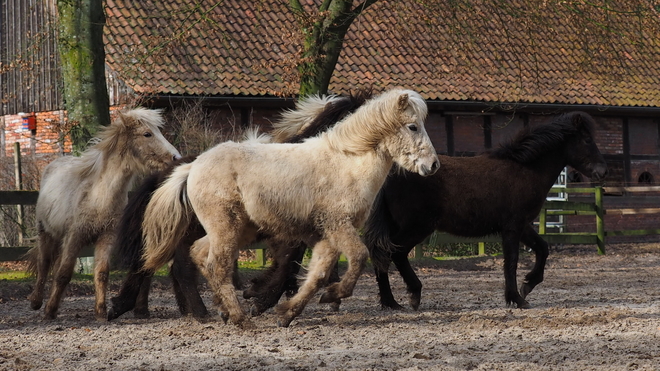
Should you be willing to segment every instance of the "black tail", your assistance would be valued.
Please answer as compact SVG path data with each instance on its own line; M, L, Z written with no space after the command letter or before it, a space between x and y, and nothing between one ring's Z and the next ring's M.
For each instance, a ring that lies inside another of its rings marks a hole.
M372 263L376 269L383 271L387 271L391 260L391 256L399 247L391 241L392 226L394 222L382 190L377 195L368 219L364 227L363 240L369 251Z
M117 262L121 268L127 269L131 267L135 268L142 267L142 255L144 249L142 235L142 222L144 217L145 211L153 193L167 178L176 166L194 161L197 156L189 156L173 162L166 170L148 176L136 190L132 192L118 225L117 230L117 236L113 250Z

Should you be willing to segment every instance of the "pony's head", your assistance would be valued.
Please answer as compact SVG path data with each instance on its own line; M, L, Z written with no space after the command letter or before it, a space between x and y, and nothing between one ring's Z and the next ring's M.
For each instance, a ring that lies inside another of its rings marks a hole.
M379 145L386 149L391 155L395 163L400 167L406 170L417 173L423 176L428 176L434 174L440 166L436 151L425 129L424 122L428 113L426 104L422 97L416 92L409 90L394 89L383 94L384 101L391 104L382 106L383 120L389 124L385 126L384 136Z
M98 149L104 151L107 157L114 155L129 157L133 160L135 166L145 172L163 170L169 163L181 157L180 153L165 139L160 130L164 123L162 116L162 110L152 110L139 107L134 109L119 112L109 127L105 128L99 136L100 141L97 145Z
M595 123L594 119L588 114L581 112L572 112L561 116L556 120L560 122L564 121L574 129L574 134L567 138L566 148L567 164L581 173L591 177L592 180L599 181L605 178L608 172L606 163L593 138Z

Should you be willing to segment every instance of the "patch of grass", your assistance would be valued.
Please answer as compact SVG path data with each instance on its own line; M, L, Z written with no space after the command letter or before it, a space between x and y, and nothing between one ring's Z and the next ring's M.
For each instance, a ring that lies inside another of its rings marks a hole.
M6 280L18 282L28 281L33 279L33 276L29 275L27 272L23 271L3 271L5 272L0 272L0 280Z

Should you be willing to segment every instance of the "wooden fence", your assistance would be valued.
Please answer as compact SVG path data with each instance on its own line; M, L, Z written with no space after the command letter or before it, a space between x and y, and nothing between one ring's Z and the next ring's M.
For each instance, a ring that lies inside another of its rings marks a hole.
M654 235L660 234L660 229L612 230L606 230L604 220L605 214L620 215L649 214L660 214L660 208L613 208L605 210L603 206L603 194L650 192L660 192L660 186L654 187L606 187L553 189L552 193L563 192L585 194L594 194L593 200L579 202L571 201L546 201L539 216L539 232L548 243L581 244L592 244L597 246L597 251L600 255L605 253L605 237L610 236L631 236ZM547 233L547 217L552 215L594 215L596 222L596 230L591 232L557 233ZM35 205L38 195L38 191L0 191L0 205ZM432 237L436 243L479 243L479 254L484 254L484 242L500 242L499 236L491 236L480 238L464 238L436 232ZM12 261L19 260L29 247L0 247L0 261ZM264 244L255 244L249 249L256 249L257 259L261 264L265 264ZM419 245L415 250L415 257L423 257L423 246ZM93 249L87 248L81 252L81 256L93 256Z
M651 192L656 193L660 192L660 186L637 187L601 187L579 188L553 188L550 193L553 194L561 192L572 194L594 194L593 201L546 201L539 215L539 221L538 225L539 233L548 243L563 244L589 244L596 245L598 254L605 254L605 238L609 236L631 236L660 235L660 229L645 229L605 230L604 215L623 215L660 214L660 208L615 208L605 209L603 203L603 194L621 194ZM558 233L547 233L547 217L552 215L594 215L596 224L595 231L588 232ZM469 238L459 237L444 233L436 232L427 241L432 239L436 243L440 244L449 243L478 243L478 253L481 255L485 254L485 242L501 242L501 238L497 235L475 238ZM423 257L424 246L419 244L415 249L415 258Z

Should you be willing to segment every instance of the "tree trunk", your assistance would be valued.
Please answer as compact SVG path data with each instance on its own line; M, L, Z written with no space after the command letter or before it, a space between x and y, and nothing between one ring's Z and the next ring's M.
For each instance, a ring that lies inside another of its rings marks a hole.
M299 96L302 97L313 94L327 94L329 83L342 49L344 38L352 22L360 13L378 0L366 0L353 8L353 0L325 0L319 8L319 12L313 16L308 15L298 0L290 0L290 5L294 13L298 18L303 36L303 52L302 59L298 67L300 78L300 85Z
M105 77L105 57L103 39L103 28L105 23L104 6L104 0L57 0L57 5L59 16L59 36L58 41L64 87L64 97L68 120L71 130L70 134L72 139L74 152L79 153L84 150L88 142L95 134L99 125L110 125L109 102Z

